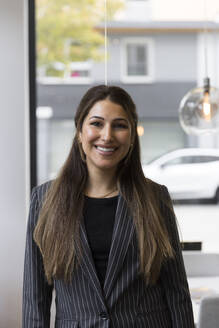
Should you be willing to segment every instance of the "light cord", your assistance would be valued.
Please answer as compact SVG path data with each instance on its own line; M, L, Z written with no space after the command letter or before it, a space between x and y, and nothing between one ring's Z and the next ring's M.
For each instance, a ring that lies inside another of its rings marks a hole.
M208 38L207 21L207 9L206 0L204 0L204 7L203 5L204 9L204 57L205 73L205 77L208 77L208 51L207 46Z
M104 62L104 76L105 84L107 87L108 81L108 75L107 58L107 52L108 48L107 37L107 0L105 0L104 12L105 16L104 21L104 57L105 55Z

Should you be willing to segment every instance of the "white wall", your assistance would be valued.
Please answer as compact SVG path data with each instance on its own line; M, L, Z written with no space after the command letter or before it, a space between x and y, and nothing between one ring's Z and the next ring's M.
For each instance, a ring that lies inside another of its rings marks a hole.
M153 6L152 10L153 14L153 20L170 20L174 21L183 20L192 20L190 21L197 20L197 21L204 20L219 20L219 1L217 0L164 0L153 0Z
M196 55L197 39L196 35L191 33L170 33L168 34L161 34L156 36L155 41L155 80L160 82L163 81L181 81L196 81L197 71L196 63L197 59Z
M27 205L29 202L28 196L29 192L28 188L29 184L28 178L29 174L28 150L27 140L29 140L27 133L28 96L27 71L27 0L0 0L0 45L1 49L0 54L0 149L1 153L0 168L0 259L1 266L0 275L0 328L17 328L21 327L21 305L24 249L25 238Z
M138 21L152 20L152 8L153 2L154 0L141 1L137 1L133 0L132 1L128 0L123 0L123 6L121 10L117 12L116 16L115 17L116 20L132 21L136 21L136 16ZM110 0L109 2L109 7L110 5Z
M153 51L154 55L154 74L155 82L169 82L176 81L181 82L196 81L197 77L197 55L196 51L197 47L197 35L192 33L163 33L155 34L145 34L145 38L149 38L153 41L154 47ZM118 35L115 37L110 37L108 45L109 54L108 67L108 77L110 81L121 81L121 76L122 58L121 54L122 48L122 35ZM95 62L92 68L91 76L95 78L95 82L103 83L104 73L104 62ZM137 35L132 35L133 38L138 37ZM139 37L144 37L143 35Z

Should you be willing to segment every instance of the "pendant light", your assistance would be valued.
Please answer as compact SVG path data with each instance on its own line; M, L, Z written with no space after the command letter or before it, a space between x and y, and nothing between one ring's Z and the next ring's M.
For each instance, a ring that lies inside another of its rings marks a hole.
M206 20L205 18L204 40L204 44L205 52L204 50L205 68L205 76L202 87L195 88L188 92L183 98L180 103L179 112L179 117L180 123L182 127L187 134L199 135L215 133L219 133L219 90L216 88L211 86L210 79L208 76L207 53L207 31ZM206 6L206 2L204 0L204 5ZM204 12L206 13L206 7Z

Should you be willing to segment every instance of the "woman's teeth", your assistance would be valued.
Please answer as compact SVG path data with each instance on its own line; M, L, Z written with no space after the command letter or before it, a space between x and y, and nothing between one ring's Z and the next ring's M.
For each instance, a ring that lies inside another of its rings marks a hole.
M107 152L111 152L115 150L115 148L106 148L97 146L96 148L102 151Z

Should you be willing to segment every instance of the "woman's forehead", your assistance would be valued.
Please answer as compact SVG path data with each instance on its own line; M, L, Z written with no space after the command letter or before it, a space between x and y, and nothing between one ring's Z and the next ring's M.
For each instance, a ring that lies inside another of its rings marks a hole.
M111 101L107 99L96 102L93 106L92 106L88 113L87 117L89 118L93 116L99 116L105 118L110 118L112 119L120 117L123 118L128 119L128 116L126 112L122 106Z

